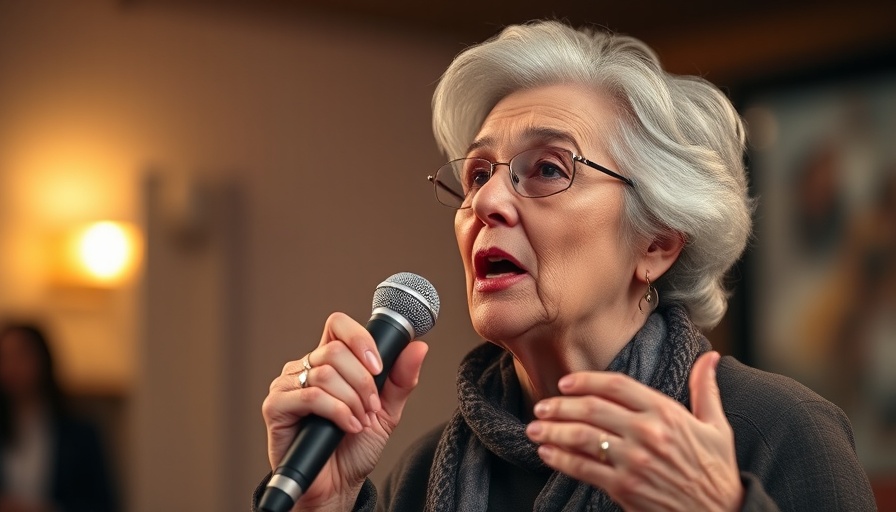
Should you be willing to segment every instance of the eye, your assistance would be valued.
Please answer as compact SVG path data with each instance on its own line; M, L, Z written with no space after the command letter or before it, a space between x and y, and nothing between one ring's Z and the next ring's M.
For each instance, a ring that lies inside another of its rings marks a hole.
M558 154L549 150L544 149L542 150L533 150L524 154L525 167L526 171L525 176L527 180L545 181L564 180L569 180L571 175L568 169L568 165L562 157Z
M515 187L520 194L527 197L542 197L554 194L566 189L571 185L573 164L568 154L563 149L546 147L529 150L516 156L511 164L521 181Z
M466 191L477 189L485 185L490 178L491 174L491 165L486 161L479 159L470 159L464 165L462 182Z
M562 178L568 178L567 174L561 166L549 161L543 161L537 163L532 177L535 178L553 179Z

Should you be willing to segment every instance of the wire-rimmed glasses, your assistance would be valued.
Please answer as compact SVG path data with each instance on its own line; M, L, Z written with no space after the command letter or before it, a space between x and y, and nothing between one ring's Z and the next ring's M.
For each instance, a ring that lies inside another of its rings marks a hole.
M581 163L620 180L633 187L633 181L607 168L563 148L543 147L526 150L514 156L507 162L491 162L483 158L463 158L450 161L442 166L427 179L434 184L436 198L441 204L457 209L469 208L477 191L488 182L498 166L508 166L513 189L523 197L534 198L546 197L565 191L571 186L576 174L576 164Z

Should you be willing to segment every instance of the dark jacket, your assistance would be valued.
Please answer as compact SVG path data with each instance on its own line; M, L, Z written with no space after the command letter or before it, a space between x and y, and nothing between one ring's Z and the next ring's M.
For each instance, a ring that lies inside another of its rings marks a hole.
M744 511L854 511L877 510L867 475L857 460L851 427L846 415L836 406L792 379L751 368L730 357L724 357L718 365L717 377L726 416L734 431L737 458L745 491ZM359 498L356 510L371 510L376 499L376 510L399 511L422 511L424 507L429 471L442 429L438 429L428 434L412 446L390 474L378 498L372 484L368 480ZM497 508L490 502L489 510L518 511L516 503Z

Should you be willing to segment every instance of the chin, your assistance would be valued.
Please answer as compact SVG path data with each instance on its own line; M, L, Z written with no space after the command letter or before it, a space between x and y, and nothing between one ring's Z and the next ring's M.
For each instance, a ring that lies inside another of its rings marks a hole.
M471 311L471 318L474 330L484 339L493 342L506 341L518 338L526 334L531 328L533 324L520 315L519 311L508 311L504 308L489 306L478 306Z

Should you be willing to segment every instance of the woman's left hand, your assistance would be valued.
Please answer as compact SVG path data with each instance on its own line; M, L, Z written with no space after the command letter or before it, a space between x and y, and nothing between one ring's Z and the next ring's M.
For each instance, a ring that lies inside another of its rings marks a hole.
M546 464L574 478L605 490L614 501L627 510L738 510L741 506L743 491L736 459L733 432L724 414L716 379L715 369L720 357L717 352L710 352L698 358L689 377L691 412L671 398L620 373L602 372L580 372L564 376L559 383L562 396L542 400L533 408L537 419L526 428L531 441L541 444L538 452Z

